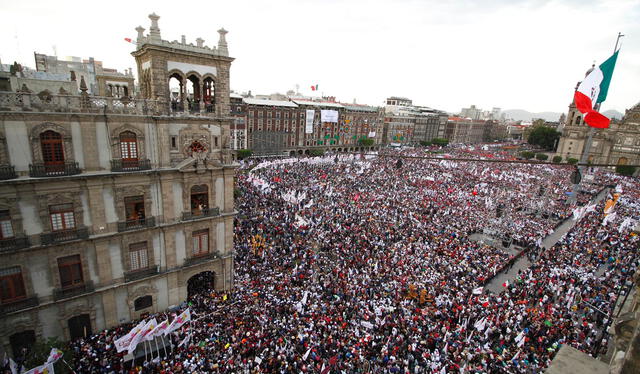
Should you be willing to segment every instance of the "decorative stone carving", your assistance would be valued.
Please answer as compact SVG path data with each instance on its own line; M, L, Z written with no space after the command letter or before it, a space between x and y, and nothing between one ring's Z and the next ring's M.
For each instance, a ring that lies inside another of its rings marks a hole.
M191 134L187 135L184 135L182 143L183 145L183 153L185 156L194 158L199 164L203 162L209 157L211 146L210 148L209 136L202 134Z

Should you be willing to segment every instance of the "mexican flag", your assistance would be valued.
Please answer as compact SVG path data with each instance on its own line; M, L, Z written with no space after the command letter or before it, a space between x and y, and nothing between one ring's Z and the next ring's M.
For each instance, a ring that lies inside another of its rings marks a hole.
M577 109L581 112L585 114L584 120L589 126L597 128L609 128L610 119L595 110L594 107L606 99L618 54L617 50L613 55L599 66L592 69L592 70L579 85L575 93L574 99Z

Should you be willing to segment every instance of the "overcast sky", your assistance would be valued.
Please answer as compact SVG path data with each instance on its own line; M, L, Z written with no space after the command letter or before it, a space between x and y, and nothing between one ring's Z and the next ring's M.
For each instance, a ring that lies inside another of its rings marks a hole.
M259 93L285 92L299 84L301 93L311 94L310 86L317 83L322 93L335 96L342 101L381 105L386 97L393 95L411 98L414 103L454 112L473 104L485 109L500 108L564 112L572 98L574 87L595 60L598 65L612 54L618 30L625 34L609 94L601 110L614 109L622 112L640 100L640 0L466 0L448 1L434 0L352 0L162 1L52 1L2 1L0 10L3 15L0 25L0 58L3 63L19 62L34 68L33 51L52 55L55 47L59 56L94 57L108 67L122 69L136 66L131 53L133 46L122 39L136 37L135 27L139 25L149 29L148 13L155 12L161 16L159 23L163 40L179 40L184 33L189 43L202 36L206 45L218 44L217 30L223 26L227 29L230 55L236 58L231 69L232 90Z

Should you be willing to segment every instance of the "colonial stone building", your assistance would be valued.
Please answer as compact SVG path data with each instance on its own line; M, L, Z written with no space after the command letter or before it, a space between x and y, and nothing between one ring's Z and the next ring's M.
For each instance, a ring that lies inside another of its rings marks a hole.
M640 161L640 102L630 109L626 110L621 122L612 122L608 129L596 129L588 156L588 161L594 164L628 165L638 165ZM581 159L584 146L588 137L590 127L584 122L582 114L576 108L573 102L569 107L566 123L562 130L562 134L557 147L556 154L566 159L571 158Z
M242 107L238 106L236 119L238 139L242 139L246 127L246 146L257 155L297 155L308 154L314 149L336 151L362 151L376 148L382 141L381 131L383 127L378 108L364 105L338 103L333 100L316 101L302 98L286 97L281 100L247 97L242 99ZM322 111L329 111L335 113L335 117L330 121L322 121ZM364 139L373 139L373 145L364 146L360 143ZM310 115L310 125L307 126L307 115Z
M230 289L233 285L234 166L230 152L229 71L233 59L229 57L224 29L219 30L217 47L209 47L199 38L196 45L161 39L157 15L152 13L149 33L138 27L137 45L134 53L140 80L140 95L134 99L132 90L114 92L108 89L110 79L96 79L96 91L106 96L90 95L83 77L74 91L70 76L57 82L67 88L65 95L59 90L36 91L16 86L0 95L0 347L10 354L38 339L55 336L64 339L74 338L110 327L147 313L164 310L185 300L192 277L199 275L210 281L218 289ZM177 79L179 91L173 96L168 82Z
M436 138L444 138L448 115L442 111L422 106L415 106L410 99L399 97L388 97L385 102L384 115L383 142L387 144L416 144L422 141L430 141Z

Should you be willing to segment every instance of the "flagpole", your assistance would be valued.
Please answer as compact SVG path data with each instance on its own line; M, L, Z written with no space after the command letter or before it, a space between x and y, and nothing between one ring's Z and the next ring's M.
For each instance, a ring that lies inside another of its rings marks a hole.
M589 155L593 140L593 136L595 133L595 128L590 126L588 134L578 166L578 172L581 177L585 168L585 164L587 163ZM579 188L581 178L576 178L573 188L572 193L567 202L572 205L577 202L577 196ZM616 42L614 48L614 54L617 50L619 41L624 35L619 32L617 36ZM600 108L600 103L596 103L593 108L594 110L599 112Z

